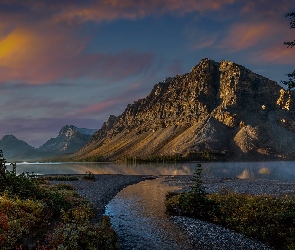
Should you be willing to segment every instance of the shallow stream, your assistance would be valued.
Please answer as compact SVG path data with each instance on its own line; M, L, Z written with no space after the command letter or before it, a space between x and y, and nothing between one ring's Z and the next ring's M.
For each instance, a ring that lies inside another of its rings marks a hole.
M189 243L187 236L183 234L177 226L170 221L168 216L165 215L165 205L164 207L165 196L167 192L177 189L177 188L161 182L165 177L161 177L153 180L147 180L127 187L117 194L109 203L106 207L106 215L110 216L112 225L118 235L121 249L167 249L171 250L190 249L194 249Z

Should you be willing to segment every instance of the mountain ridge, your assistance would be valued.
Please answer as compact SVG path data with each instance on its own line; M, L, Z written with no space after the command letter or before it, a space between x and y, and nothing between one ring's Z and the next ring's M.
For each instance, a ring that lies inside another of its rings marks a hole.
M60 155L69 154L73 153L78 150L86 144L96 129L78 128L73 125L66 125L60 129L57 137L50 139L38 148L33 147L24 141L17 139L13 134L3 136L3 137L0 141L0 148L3 150L8 161L41 161L48 158L55 157Z
M285 90L275 82L253 72L243 66L224 60L219 63L206 58L192 68L191 72L171 78L167 78L155 85L147 97L136 101L128 105L123 113L117 117L111 116L91 138L85 146L72 156L75 160L121 160L126 156L142 158L143 159L153 155L162 156L181 155L181 156L198 154L205 151L225 155L226 159L237 160L260 159L286 159L293 157L295 149L290 142L295 139L294 106L294 92ZM278 136L280 134L287 137Z

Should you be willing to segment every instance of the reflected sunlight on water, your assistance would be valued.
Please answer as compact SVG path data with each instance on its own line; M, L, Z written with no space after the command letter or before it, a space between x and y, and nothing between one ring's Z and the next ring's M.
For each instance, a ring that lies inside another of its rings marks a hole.
M85 174L87 170L97 174L112 174L135 175L193 175L197 163L193 162L188 163L158 163L136 164L108 163L21 163L17 164L17 173L19 174L23 172L33 172L39 174ZM203 176L211 177L234 178L258 178L267 179L290 180L295 180L295 162L207 162L202 164L203 172L202 171ZM12 166L7 166L8 170L12 170Z
M188 245L188 239L175 224L173 224L165 214L165 206L164 204L166 192L177 189L162 182L162 178L153 180L147 180L127 187L117 194L117 196L112 199L106 207L106 215L110 216L112 225L118 235L121 245L121 249L184 249L194 249Z

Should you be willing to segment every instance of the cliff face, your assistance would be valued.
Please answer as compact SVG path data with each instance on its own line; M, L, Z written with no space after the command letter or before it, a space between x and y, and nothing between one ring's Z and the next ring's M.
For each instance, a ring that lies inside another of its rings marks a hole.
M228 159L236 159L291 158L295 149L293 142L295 138L295 130L294 115L295 108L293 92L284 90L275 82L254 73L242 66L228 61L222 61L218 63L212 60L204 59L199 64L192 68L191 72L174 78L167 78L162 82L156 84L149 95L145 98L128 105L124 112L118 117L110 116L109 120L95 133L87 144L74 157L79 160L96 159L117 160L127 155L143 158L153 155L186 155L199 153L205 151L224 154Z
M52 138L40 147L39 148L41 151L50 153L52 155L56 155L72 153L82 148L89 140L91 136L89 133L92 131L83 129L82 132L85 130L88 134L82 134L77 127L76 127L72 125L65 125L60 131L57 137L56 138Z

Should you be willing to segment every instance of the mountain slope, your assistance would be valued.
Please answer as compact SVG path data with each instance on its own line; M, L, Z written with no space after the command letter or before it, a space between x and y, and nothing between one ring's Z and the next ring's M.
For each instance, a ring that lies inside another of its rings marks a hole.
M295 146L292 142L295 138L294 107L294 93L283 89L275 82L256 74L242 66L228 61L223 61L219 63L209 59L204 59L188 73L174 78L167 78L162 82L156 84L148 96L129 105L121 115L117 117L113 116L93 135L87 145L80 150L73 157L78 160L116 160L124 158L126 155L134 157L145 158L152 156L194 155L203 152L208 152L225 155L227 159L243 160L273 158L293 158Z
M73 153L78 150L82 148L89 140L91 136L94 132L94 130L84 129L80 129L72 125L65 125L60 131L57 137L56 138L52 138L46 142L46 143L39 147L39 151L40 150L44 152L48 152L53 155L56 155Z
M5 135L0 141L0 149L2 149L6 158L8 162L17 161L41 161L50 158L54 160L53 158L60 155L73 153L77 151L86 145L92 134L96 131L95 129L79 128L72 125L65 125L60 131L57 137L49 140L39 148L35 148L29 145L25 142L16 138L15 136L11 135Z
M6 159L8 162L15 161L27 161L33 159L38 159L42 158L39 155L38 151L33 147L29 145L25 142L16 138L14 135L5 135L0 141L0 148L2 149Z

